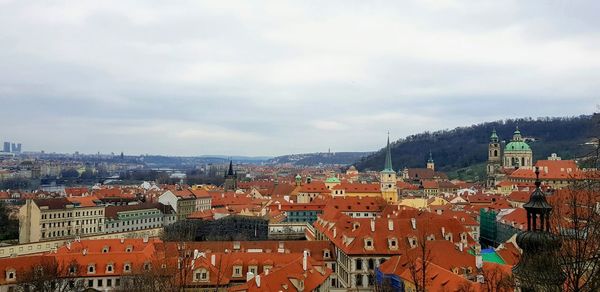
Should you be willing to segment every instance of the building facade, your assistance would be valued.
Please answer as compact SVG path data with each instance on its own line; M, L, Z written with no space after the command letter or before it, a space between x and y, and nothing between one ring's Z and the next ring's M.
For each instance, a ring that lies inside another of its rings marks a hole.
M59 199L28 199L24 205L20 208L19 213L20 228L19 233L19 243L26 243L53 240L68 238L74 238L78 236L87 236L104 233L104 206L80 206L64 198Z

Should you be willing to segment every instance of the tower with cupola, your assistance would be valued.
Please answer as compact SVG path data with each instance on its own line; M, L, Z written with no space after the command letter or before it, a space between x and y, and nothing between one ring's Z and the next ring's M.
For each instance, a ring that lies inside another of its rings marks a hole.
M500 143L499 138L496 132L495 127L492 132L488 146L488 154L487 169L486 167L487 173L487 187L494 187L496 182L497 175L500 173L500 169L502 161L502 157Z

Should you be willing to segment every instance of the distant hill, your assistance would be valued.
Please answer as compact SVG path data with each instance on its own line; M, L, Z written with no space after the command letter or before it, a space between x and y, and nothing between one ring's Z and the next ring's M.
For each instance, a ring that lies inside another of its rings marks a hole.
M351 164L369 154L369 152L334 152L330 153L316 153L296 154L286 155L275 157L267 161L267 163L274 164L279 164L290 163L299 166L314 166L322 164L323 165L346 165Z
M599 114L574 117L552 118L547 117L535 119L527 118L490 122L447 130L432 132L426 132L406 137L392 143L392 157L394 169L398 170L407 167L424 167L431 149L437 170L449 172L455 172L487 162L487 147L491 131L495 128L501 140L509 142L517 125L532 148L535 160L544 159L552 153L556 153L564 159L580 157L591 150L589 145L584 145L594 135L598 135L600 116ZM382 149L358 160L354 165L360 170L381 170L384 164L385 149Z

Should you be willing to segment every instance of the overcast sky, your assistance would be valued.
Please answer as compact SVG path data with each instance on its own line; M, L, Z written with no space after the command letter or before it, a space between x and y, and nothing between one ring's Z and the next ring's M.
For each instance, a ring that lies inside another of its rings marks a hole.
M196 155L206 154L269 155L323 151L370 151L383 147L388 130L393 140L427 130L438 130L507 118L591 114L600 102L600 1L592 1L373 1L121 1L0 1L0 139L22 142L24 150L101 153Z

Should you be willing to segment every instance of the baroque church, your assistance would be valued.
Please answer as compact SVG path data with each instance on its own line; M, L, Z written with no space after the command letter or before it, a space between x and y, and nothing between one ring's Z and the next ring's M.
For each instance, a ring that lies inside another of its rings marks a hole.
M531 169L533 166L533 155L531 147L526 143L520 131L517 127L513 134L512 140L508 143L507 143L502 150L500 139L497 134L495 128L492 132L488 146L487 178L487 183L488 187L494 187L498 181L515 170L521 168Z

